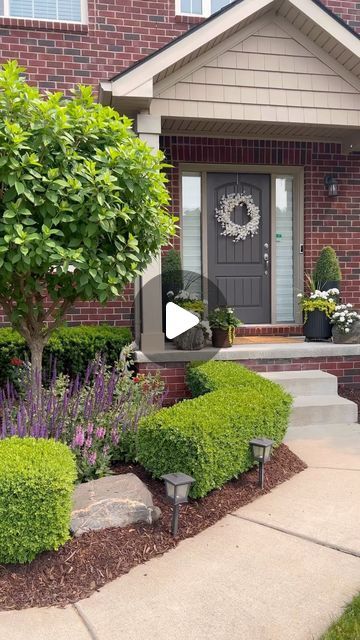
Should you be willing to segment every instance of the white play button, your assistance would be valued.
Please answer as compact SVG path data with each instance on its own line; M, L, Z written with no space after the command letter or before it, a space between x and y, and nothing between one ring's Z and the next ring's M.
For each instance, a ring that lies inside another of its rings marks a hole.
M166 337L171 340L199 324L200 320L196 315L177 305L174 303L170 302L166 304Z

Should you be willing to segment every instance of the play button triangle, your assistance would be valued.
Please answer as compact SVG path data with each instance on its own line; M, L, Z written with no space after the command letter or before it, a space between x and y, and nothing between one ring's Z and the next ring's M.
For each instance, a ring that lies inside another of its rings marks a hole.
M196 315L171 302L166 304L166 336L169 340L175 338L183 333L199 324L200 320Z

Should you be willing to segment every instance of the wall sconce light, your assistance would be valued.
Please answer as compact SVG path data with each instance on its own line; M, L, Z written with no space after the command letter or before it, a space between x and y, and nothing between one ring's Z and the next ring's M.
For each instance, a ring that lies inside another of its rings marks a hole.
M259 464L259 485L263 490L264 486L264 464L270 459L274 442L273 440L262 438L250 440L250 445L253 457Z
M328 195L331 197L336 197L338 194L338 185L337 181L335 177L331 175L326 175L324 179L324 183L328 190Z
M172 528L172 535L176 537L178 529L179 505L188 502L189 493L191 486L196 480L192 477L182 473L174 473L162 475L160 479L164 480L165 484L166 495L168 499L173 505Z

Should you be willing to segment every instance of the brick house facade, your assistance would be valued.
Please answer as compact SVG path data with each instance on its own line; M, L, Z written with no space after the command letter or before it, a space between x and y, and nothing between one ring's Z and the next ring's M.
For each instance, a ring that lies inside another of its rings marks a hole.
M81 24L0 17L0 54L2 62L14 57L25 67L30 81L45 89L69 92L78 83L92 84L97 92L101 81L109 79L186 32L195 24L203 22L201 17L176 15L175 0L125 0L120 3L88 0L88 24ZM360 303L358 282L360 271L359 259L360 227L359 217L360 203L359 156L342 156L340 144L301 143L289 141L273 141L263 150L259 140L231 140L229 149L225 140L218 138L213 139L173 137L165 136L160 143L169 161L174 165L170 185L173 212L178 215L180 208L178 181L179 162L233 162L239 164L270 164L275 157L276 164L303 165L305 169L305 269L309 270L323 244L332 244L339 254L345 282L344 293L351 302ZM105 307L89 303L78 304L68 316L69 323L106 322L117 324L128 324L132 322L132 308L133 290L131 286L125 293L126 299L122 302L115 302ZM360 33L360 9L357 0L323 0L322 4L347 23L356 32ZM339 180L340 196L335 203L328 199L323 188L323 176L336 168Z

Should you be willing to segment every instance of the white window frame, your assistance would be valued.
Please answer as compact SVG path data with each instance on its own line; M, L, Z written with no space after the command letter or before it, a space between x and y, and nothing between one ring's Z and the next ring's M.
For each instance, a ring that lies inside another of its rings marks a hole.
M202 3L203 9L202 13L185 13L181 11L181 0L175 0L176 15L188 16L199 17L203 17L208 18L211 14L211 0L202 0ZM230 0L229 4L232 4L230 3L234 0Z
M10 0L3 0L3 12L0 17L5 17L11 19L46 22L53 22L67 24L83 25L88 23L88 7L87 0L80 0L80 9L81 17L80 21L76 21L53 18L35 18L27 16L12 16L10 13Z

